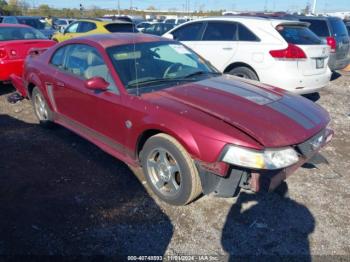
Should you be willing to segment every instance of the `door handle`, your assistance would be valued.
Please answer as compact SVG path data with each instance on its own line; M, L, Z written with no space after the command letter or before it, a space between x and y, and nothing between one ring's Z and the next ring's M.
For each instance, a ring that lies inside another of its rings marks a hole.
M65 84L62 82L57 82L57 84L56 82L57 86L61 87L65 87Z
M221 49L229 51L233 49L234 48L229 47L225 47Z

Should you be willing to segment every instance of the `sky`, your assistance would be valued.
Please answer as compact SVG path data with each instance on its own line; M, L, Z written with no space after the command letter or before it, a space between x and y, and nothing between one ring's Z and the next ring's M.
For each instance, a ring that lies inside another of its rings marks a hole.
M266 5L268 10L279 11L298 11L302 8L310 1L312 4L313 0L190 0L190 10L197 10L201 7L205 10L217 10L219 9L245 11L250 10L262 11ZM73 8L78 8L81 2L86 9L92 6L96 6L102 8L117 8L118 0L28 0L26 1L33 5L47 4L53 7L62 8L66 7ZM141 9L145 9L150 6L154 6L158 9L163 9L176 8L179 10L183 10L186 2L186 0L120 0L120 4L122 9L131 7L130 6L131 1L134 7ZM316 10L319 12L346 11L350 11L350 0L317 0L317 6Z

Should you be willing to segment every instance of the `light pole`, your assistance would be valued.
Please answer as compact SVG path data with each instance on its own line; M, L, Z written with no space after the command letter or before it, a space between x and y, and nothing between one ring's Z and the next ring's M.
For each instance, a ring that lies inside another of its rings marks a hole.
M118 0L118 14L120 17L120 0Z
M313 3L312 14L316 14L316 10L317 0L313 0Z

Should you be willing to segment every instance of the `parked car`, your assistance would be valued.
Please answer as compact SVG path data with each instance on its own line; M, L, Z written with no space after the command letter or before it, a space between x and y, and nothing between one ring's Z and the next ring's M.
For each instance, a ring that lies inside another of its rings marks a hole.
M300 94L313 93L328 85L332 73L327 66L329 55L329 48L313 33L307 28L307 24L302 22L269 19L254 17L224 17L207 18L188 22L177 27L164 34L165 37L180 41L201 55L222 72L249 79L256 80Z
M56 19L54 23L52 24L54 24L54 28L59 31L61 31L67 28L72 22L76 21L76 19L60 18L61 19Z
M26 59L24 81L14 83L22 86L31 100L36 114L42 125L48 126L53 122L63 125L89 140L107 152L134 167L141 167L151 188L162 200L175 205L183 205L192 201L202 192L228 197L236 194L241 185L257 192L272 190L284 179L311 157L331 139L333 132L327 127L330 120L327 112L316 104L300 96L296 96L283 90L251 81L221 74L208 63L191 50L180 43L155 36L140 34L117 34L93 35L70 40L56 45L40 55Z
M125 21L120 20L116 20L112 22L107 21L103 21L99 19L82 19L74 22L67 27L63 32L57 33L51 38L57 42L61 42L70 39L74 37L78 37L91 34L100 34L120 32L138 32L133 23Z
M143 30L143 33L151 34L160 36L172 29L174 26L173 24L159 23L154 23L149 27Z
M20 76L22 75L24 61L28 54L31 48L38 48L45 49L55 44L55 42L49 40L39 31L31 27L25 25L17 24L0 24L0 81L2 82L10 80L10 75L13 74Z
M136 27L138 31L142 32L146 29L148 28L153 24L155 23L153 22L142 22L138 24L137 23Z
M182 24L188 21L187 19L183 18L168 18L170 19L166 19L162 22L168 24L173 24L174 26Z
M345 20L344 22L346 26L348 32L349 38L350 36L350 20Z
M343 21L339 17L301 16L296 17L301 21L310 23L310 29L330 46L331 50L329 62L329 66L331 70L337 70L342 69L347 66L350 62L350 56L348 55L350 50L350 46L349 35Z
M50 25L43 23L40 21L41 17L25 16L4 16L2 20L2 23L11 24L24 24L32 27L38 30L46 36L46 38L51 38L55 31Z

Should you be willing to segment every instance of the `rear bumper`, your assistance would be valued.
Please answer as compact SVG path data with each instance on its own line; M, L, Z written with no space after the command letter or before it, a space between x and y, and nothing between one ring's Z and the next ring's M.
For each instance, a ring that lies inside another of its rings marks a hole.
M340 70L345 68L346 67L350 64L350 57L349 55L345 57L342 59L337 59L336 57L336 53L331 53L330 56L328 66L329 64L329 68L333 71L336 70Z
M23 97L27 97L28 94L27 89L26 89L22 78L14 74L11 74L10 78L13 86L14 86L17 92Z
M20 60L10 60L0 61L0 81L9 81L10 79L10 75L14 74L18 76L21 76L23 71L24 60L22 59L18 59Z
M289 73L284 72L284 73L276 71L272 73L274 73L274 78L269 71L267 77L261 76L261 82L274 86L284 89L296 94L307 94L317 92L321 89L325 87L329 84L332 72L327 68L326 72L322 74L305 76L300 74L301 73L297 71L294 73L289 72Z

